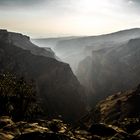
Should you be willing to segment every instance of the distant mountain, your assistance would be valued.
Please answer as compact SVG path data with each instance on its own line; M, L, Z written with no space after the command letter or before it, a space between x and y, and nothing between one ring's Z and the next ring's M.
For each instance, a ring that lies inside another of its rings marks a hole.
M117 47L127 42L131 39L139 38L140 36L140 28L136 28L132 29L124 30L118 32L110 33L112 34L107 34L96 36L91 36L75 37L57 38L41 39L33 40L37 45L44 46L42 47L48 46L52 48L60 59L65 62L70 64L71 67L75 73L76 73L79 62L85 58L86 57L92 55L92 51L94 50L98 50L103 48L116 47Z
M30 39L20 34L6 32L8 31L0 31L0 71L8 71L14 74L18 77L24 76L26 80L31 79L35 80L37 86L38 92L38 99L40 99L45 111L46 117L50 118L54 117L57 118L58 116L67 121L71 122L76 120L80 116L84 113L85 109L85 105L84 101L85 99L84 90L74 75L68 64L60 62L53 58L47 55L48 54L52 54L52 52L44 49L39 48L28 41ZM38 53L39 50L40 53ZM45 51L45 56L44 54Z
M54 50L61 59L62 60L65 62L69 63L75 73L76 69L77 71L77 67L79 63L79 62L87 56L91 55L92 50L98 50L102 48L115 47L116 47L120 45L125 43L131 39L132 39L140 37L140 30L139 28L135 28L135 29L126 30L113 33L104 35L94 36L81 37L67 40L62 40L57 43L55 48L54 49Z
M81 83L86 86L90 93L93 93L89 95L92 103L94 103L102 99L107 96L119 91L127 90L127 89L135 87L140 81L139 72L140 74L140 39L131 39L130 41L124 44L117 47L106 48L95 51L92 51L92 55L87 57L82 61L79 64L79 66L77 72L77 76Z
M75 38L78 38L74 36L69 36L67 37L62 37L48 38L43 38L31 39L32 42L42 47L46 47L55 48L56 44L60 41L63 40L67 40Z
M75 38L64 40L60 40L56 46L56 50L60 51L64 49L65 50L72 51L73 49L78 50L84 49L88 50L86 49L92 49L89 51L93 50L97 50L102 48L115 47L114 45L116 45L124 43L131 39L137 38L140 37L140 28L135 28L133 29L125 30L108 34L96 36L88 36Z

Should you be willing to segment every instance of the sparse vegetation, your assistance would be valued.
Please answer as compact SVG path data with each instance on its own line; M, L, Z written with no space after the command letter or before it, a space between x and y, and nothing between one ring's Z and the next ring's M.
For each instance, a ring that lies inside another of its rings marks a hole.
M11 116L14 120L28 120L32 118L32 119L36 116L38 111L39 111L39 107L36 102L36 89L34 84L33 81L31 81L27 83L24 79L23 77L18 79L12 74L8 72L6 73L4 73L0 74L0 111L0 115L7 115Z

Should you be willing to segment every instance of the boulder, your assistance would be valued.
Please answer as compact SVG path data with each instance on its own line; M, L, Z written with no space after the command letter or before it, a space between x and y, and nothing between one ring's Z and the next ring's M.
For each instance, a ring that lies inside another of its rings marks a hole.
M104 124L92 124L92 125L89 130L89 133L90 131L93 135L104 136L112 136L116 134L117 133L116 130L115 130L112 128Z
M0 128L2 128L7 125L9 124L13 124L13 122L10 117L6 116L2 116L1 118L0 116Z

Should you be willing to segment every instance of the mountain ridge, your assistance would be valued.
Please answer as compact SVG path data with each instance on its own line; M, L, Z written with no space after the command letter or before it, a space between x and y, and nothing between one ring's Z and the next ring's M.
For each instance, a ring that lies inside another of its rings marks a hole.
M31 51L32 54L39 55L47 57L51 57L55 59L56 59L56 57L53 51L47 51L46 49L42 48L39 47L35 45L30 41L30 37L22 34L21 33L9 32L7 31L9 30L2 30L1 28L0 33L1 38L3 35L5 40L6 38L7 42L12 43L16 46L22 48L22 49Z

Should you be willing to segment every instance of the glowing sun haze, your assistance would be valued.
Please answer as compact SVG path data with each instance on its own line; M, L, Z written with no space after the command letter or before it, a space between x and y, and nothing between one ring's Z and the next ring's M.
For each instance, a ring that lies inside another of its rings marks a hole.
M9 30L18 32L22 32L29 35L33 37L43 37L58 36L93 35L102 34L111 32L123 29L131 28L140 27L140 0L0 0L0 28L5 28Z

